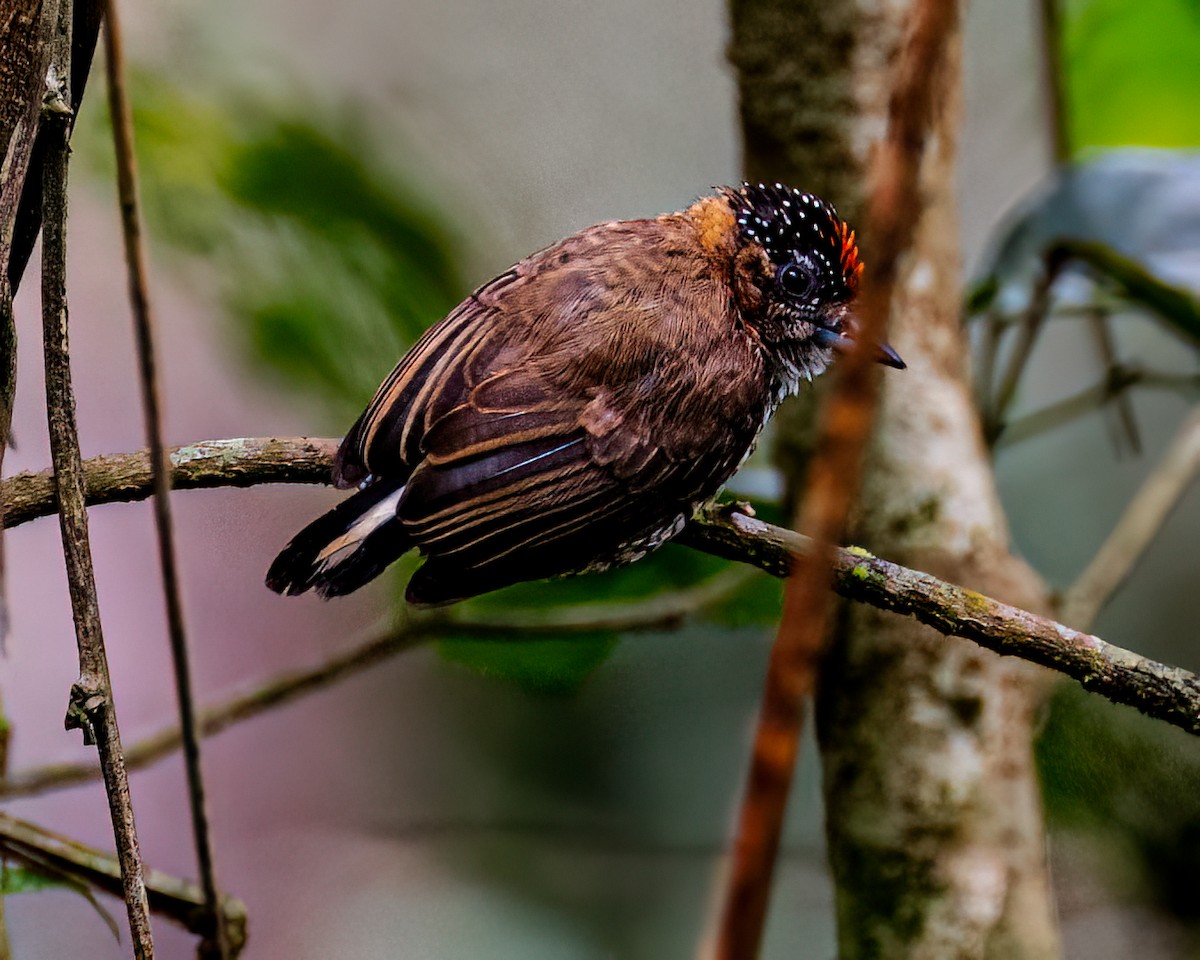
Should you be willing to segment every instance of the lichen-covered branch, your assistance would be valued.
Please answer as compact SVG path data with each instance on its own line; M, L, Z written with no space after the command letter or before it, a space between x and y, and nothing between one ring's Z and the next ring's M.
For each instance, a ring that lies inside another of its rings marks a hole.
M850 599L913 617L945 635L961 637L1005 655L1037 663L1077 680L1087 689L1195 734L1200 734L1200 677L1183 670L1156 662L1059 623L955 585L937 577L896 564L851 546L834 551L834 591ZM269 483L328 484L336 440L303 438L243 438L198 442L172 450L173 484L176 489L243 487ZM755 566L777 577L786 576L792 556L809 550L809 539L722 506L701 512L679 537L679 542L720 557ZM93 458L84 464L88 504L142 501L152 493L148 456L142 452ZM55 512L55 500L47 472L18 474L0 484L0 499L5 503L5 522L13 526ZM622 629L624 622L614 619L607 628ZM210 730L202 712L201 726L207 734ZM518 628L526 632L531 625L524 621ZM571 626L555 621L555 630Z
M300 438L241 438L224 440L203 441L171 449L172 487L179 490L224 487L243 487L273 483L328 484L337 440ZM152 494L150 460L145 450L133 453L100 456L86 461L85 490L88 505L141 501ZM0 484L0 498L4 505L3 521L7 528L57 512L57 502L50 471L17 474Z

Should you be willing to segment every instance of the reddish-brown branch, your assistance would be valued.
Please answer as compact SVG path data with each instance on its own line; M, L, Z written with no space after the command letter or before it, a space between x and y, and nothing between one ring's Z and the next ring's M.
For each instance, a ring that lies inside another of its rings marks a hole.
M859 301L859 347L841 363L823 415L818 445L809 470L809 483L800 513L799 528L812 536L818 548L797 560L787 584L782 622L770 661L745 795L741 810L716 947L719 960L750 960L759 953L771 882L800 737L804 700L812 691L830 613L829 581L833 546L842 536L859 484L861 464L878 394L872 349L885 339L888 310L901 256L908 247L920 213L918 171L937 102L937 83L958 13L955 0L917 0L908 34L901 48L890 104L888 131L874 158L864 233L870 267Z

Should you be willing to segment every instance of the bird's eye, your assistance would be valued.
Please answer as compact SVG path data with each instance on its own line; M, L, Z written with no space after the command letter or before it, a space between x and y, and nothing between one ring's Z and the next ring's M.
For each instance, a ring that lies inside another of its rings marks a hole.
M802 262L791 262L781 267L777 274L777 282L785 293L794 298L806 298L812 293L816 285L816 279L815 272L810 265Z

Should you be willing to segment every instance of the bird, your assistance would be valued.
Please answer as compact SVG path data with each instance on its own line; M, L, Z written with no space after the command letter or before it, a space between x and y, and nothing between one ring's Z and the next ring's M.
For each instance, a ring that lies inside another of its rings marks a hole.
M357 491L299 532L271 564L265 583L278 594L335 597L354 592L414 547L425 559L406 585L406 600L417 606L443 606L523 581L600 571L634 562L677 535L700 507L713 499L753 449L774 409L854 343L853 304L862 271L855 233L819 196L786 185L743 182L702 197L683 210L648 219L597 223L533 254L478 288L423 335L399 362L340 444L333 468L334 486ZM905 364L890 345L872 346L877 361L901 370Z

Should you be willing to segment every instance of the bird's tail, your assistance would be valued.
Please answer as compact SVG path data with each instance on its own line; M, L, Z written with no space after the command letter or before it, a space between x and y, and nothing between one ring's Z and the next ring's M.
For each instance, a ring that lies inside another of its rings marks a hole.
M297 595L313 589L324 598L344 595L356 590L377 576L412 546L396 516L396 509L404 490L404 485L380 480L356 493L300 531L274 560L266 576L266 585L275 592L287 595Z

